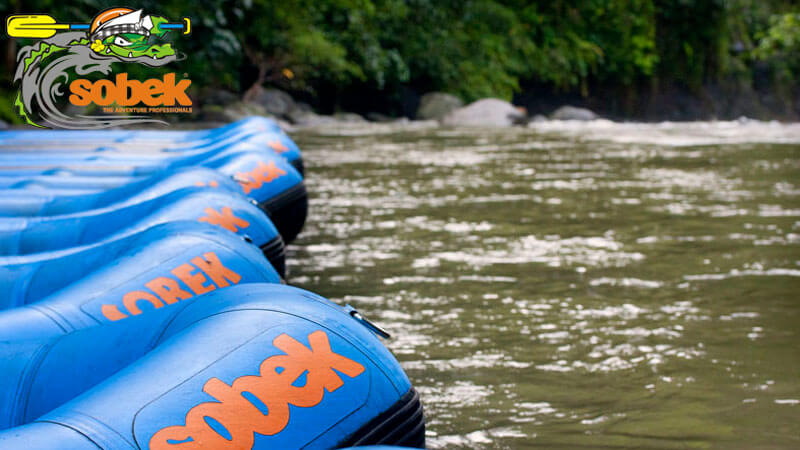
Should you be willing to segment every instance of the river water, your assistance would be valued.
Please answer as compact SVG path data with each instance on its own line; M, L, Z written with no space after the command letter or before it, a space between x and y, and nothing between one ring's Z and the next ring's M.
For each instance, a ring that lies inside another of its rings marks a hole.
M444 129L423 124L352 126L295 133L306 159L311 208L306 230L289 251L290 283L354 306L394 335L387 342L420 392L426 412L428 445L432 448L618 447L653 448L799 448L800 436L800 126L750 122L640 125L597 123L544 122L528 128L494 130Z

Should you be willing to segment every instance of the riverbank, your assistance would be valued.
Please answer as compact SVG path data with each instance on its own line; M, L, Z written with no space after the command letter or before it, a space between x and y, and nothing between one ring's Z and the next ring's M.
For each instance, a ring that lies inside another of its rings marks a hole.
M759 80L750 84L730 80L725 82L708 83L692 90L679 85L633 89L624 87L598 86L591 90L591 94L584 97L577 92L569 93L557 93L545 86L529 85L523 87L522 92L514 96L514 103L526 107L531 114L547 114L563 105L568 104L590 109L602 116L618 121L637 121L641 122L731 120L743 117L767 121L776 120L787 122L800 120L800 85L777 85L766 80Z
M604 105L598 100L567 96L522 96L510 102L494 98L486 98L467 104L454 95L441 92L431 92L416 98L414 109L406 116L394 116L373 112L362 114L351 112L321 113L309 104L294 98L284 90L261 88L244 98L224 90L214 90L197 97L193 113L158 116L176 128L210 128L251 116L269 117L275 120L286 130L345 127L373 124L407 124L413 128L442 126L447 127L528 127L541 130L575 128L581 132L586 131L603 134L612 124L667 124L660 129L669 128L669 123L731 123L732 129L743 130L756 123L795 123L800 121L800 115L790 112L781 115L781 119L765 119L771 114L759 114L758 101L737 99L728 100L752 107L726 109L724 114L699 113L703 108L697 105L686 107L688 112L663 107L660 112L631 117L610 113L614 106ZM670 100L673 104L687 101L685 97L678 96ZM68 114L85 114L87 111L68 111ZM145 125L145 128L162 128L162 125ZM9 125L0 121L0 130ZM599 109L595 110L585 107L597 105ZM752 115L734 113L750 111ZM800 97L796 102L800 112ZM581 122L586 122L587 126L577 126ZM646 129L636 125L628 127ZM651 106L644 111L658 108Z
M354 112L320 113L307 103L294 99L289 93L276 89L261 89L243 99L230 92L216 91L202 97L203 103L192 119L204 122L228 122L252 115L268 116L277 120L287 129L309 128L374 122L381 123L403 123L413 121L431 121L444 126L487 126L492 127L521 126L550 121L592 121L608 118L620 123L629 119L618 115L599 113L583 106L596 103L569 97L565 99L574 103L558 104L555 97L521 98L512 103L492 98L483 99L467 104L454 95L440 92L427 93L416 99L414 109L405 116L392 116L374 112L359 114ZM637 122L683 121L690 117L694 121L723 120L752 121L764 115L754 117L744 114L738 115L732 114L739 109L729 109L725 115L698 118L697 114L669 113L633 118ZM783 116L784 121L796 121L800 116L788 113Z

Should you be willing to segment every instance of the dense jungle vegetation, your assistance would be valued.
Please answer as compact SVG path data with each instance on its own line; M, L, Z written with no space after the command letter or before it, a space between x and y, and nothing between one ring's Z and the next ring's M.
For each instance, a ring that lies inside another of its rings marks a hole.
M800 73L800 5L788 0L285 0L154 0L122 2L93 0L0 0L3 14L45 12L64 22L88 22L100 9L121 4L170 18L191 17L195 25L191 37L175 37L176 46L188 56L171 70L189 73L198 99L219 88L243 95L258 85L280 88L324 111L345 110L413 115L413 102L428 91L447 91L469 101L484 97L512 98L535 110L562 99L597 107L614 117L643 118L654 108L682 108L676 97L701 105L712 105L710 113L725 116L713 98L751 97L765 116L796 118L800 111L798 80ZM0 117L9 122L15 118L11 105L16 50L27 42L4 38ZM709 112L700 106L699 115Z

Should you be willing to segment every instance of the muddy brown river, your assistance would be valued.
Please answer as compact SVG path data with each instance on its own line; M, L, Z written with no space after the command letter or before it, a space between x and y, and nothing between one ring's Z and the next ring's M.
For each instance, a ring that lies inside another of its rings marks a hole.
M290 283L354 306L393 334L388 344L421 394L426 413L429 448L800 448L800 126L750 122L637 125L600 122L585 124L546 122L527 128L492 130L445 129L423 124L353 126L293 133L305 156L311 209L308 225L289 253Z

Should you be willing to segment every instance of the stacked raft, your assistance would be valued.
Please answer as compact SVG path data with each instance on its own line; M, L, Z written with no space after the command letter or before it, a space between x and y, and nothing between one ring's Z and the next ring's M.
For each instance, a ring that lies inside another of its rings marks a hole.
M424 445L424 425L419 398L396 360L377 338L384 333L350 307L341 307L312 293L281 284L286 271L284 246L301 231L308 211L302 159L296 144L269 119L251 118L221 128L198 131L0 131L0 448L129 449L338 448L366 444Z

